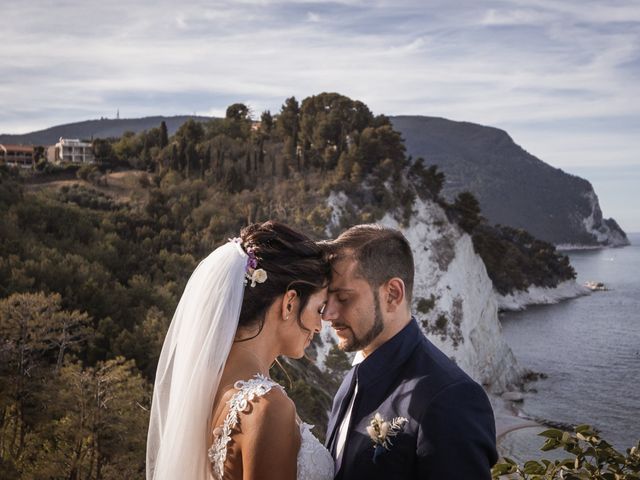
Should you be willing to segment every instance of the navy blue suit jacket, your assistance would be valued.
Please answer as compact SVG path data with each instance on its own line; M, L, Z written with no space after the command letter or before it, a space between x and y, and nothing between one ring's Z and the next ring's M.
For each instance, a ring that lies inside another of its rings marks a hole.
M336 479L345 480L371 479L482 480L491 479L490 470L497 459L494 413L484 390L426 338L413 318L402 331L377 349L360 364L349 371L335 397L327 431L327 446L331 451L354 384L354 375L357 375L358 391L353 408L340 470L336 474ZM373 461L373 443L366 431L371 419L378 412L387 420L401 416L409 419L403 431L393 439L393 446Z

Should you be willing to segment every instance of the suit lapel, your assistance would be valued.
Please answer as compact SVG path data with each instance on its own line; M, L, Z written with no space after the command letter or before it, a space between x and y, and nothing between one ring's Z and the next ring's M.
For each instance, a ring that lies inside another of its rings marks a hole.
M350 421L350 433L362 422L365 416L373 415L385 401L393 395L398 377L398 372L409 358L422 337L414 319L397 335L377 349L358 366L358 383L359 387L358 400L354 405ZM352 469L347 466L352 466L354 460L358 453L360 448L368 448L370 444L368 436L365 431L362 435L354 436L348 435L340 470L336 478L340 478ZM335 403L329 431L332 435L329 439L333 442L346 406L340 408L341 416L334 415L336 408ZM346 392L346 388L340 399L342 403L347 403L351 396L347 396L347 402L343 402ZM337 400L347 380L346 377L335 399ZM384 416L389 412L381 412ZM350 374L355 370L351 369Z

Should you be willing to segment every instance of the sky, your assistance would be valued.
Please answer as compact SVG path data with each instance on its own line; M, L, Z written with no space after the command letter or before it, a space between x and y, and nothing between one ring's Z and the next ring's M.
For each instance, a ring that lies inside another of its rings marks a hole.
M0 0L2 23L0 30L0 133L24 133L60 124L103 117L114 118L118 109L121 118L189 114L223 116L227 106L238 101L248 104L257 117L266 108L276 114L287 97L303 98L326 91L337 92L365 102L374 113L436 116L504 128L518 144L545 162L592 182L605 217L614 217L627 232L640 230L640 0L487 0L370 0L347 0L331 2L252 0L222 1L104 0Z

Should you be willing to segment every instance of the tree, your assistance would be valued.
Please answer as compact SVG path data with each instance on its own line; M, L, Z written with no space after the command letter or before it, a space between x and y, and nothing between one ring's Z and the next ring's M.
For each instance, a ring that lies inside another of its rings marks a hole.
M226 117L221 124L216 126L221 130L219 131L232 139L242 139L243 141L249 138L251 131L251 122L250 111L248 107L241 103L236 103L229 106L226 111Z
M225 117L227 120L238 121L250 121L250 110L245 104L241 103L234 103L227 108Z
M94 367L82 368L81 363L75 362L66 364L61 371L58 385L59 389L55 399L56 406L64 406L61 417L53 426L54 449L42 453L50 456L36 466L36 472L44 478L58 477L80 479L96 479L139 478L144 476L145 443L149 400L146 393L148 386L138 373L133 361L118 357L99 363Z
M33 160L34 164L38 163L41 159L45 159L45 147L43 146L35 146L34 149Z
M169 147L171 152L170 155L170 165L171 169L175 171L179 171L181 167L180 162L180 160L178 150L178 146L177 142L172 142L171 146Z
M212 159L212 150L211 145L209 142L206 147L206 149L203 156L202 155L201 168L201 178L204 178L205 172L209 171L211 169Z
M268 135L270 134L274 124L273 116L271 114L269 110L267 110L261 113L261 131Z
M479 202L471 192L464 191L457 196L452 207L456 215L458 223L462 229L469 233L473 231L473 230L483 219L480 215L481 211Z
M43 422L43 409L47 396L46 387L49 377L47 373L53 363L54 374L61 365L66 352L74 349L89 336L88 324L90 319L87 315L76 311L70 312L61 310L61 295L54 294L48 296L42 293L16 293L0 301L0 336L3 340L0 350L0 382L5 383L0 390L0 407L3 414L0 418L0 458L20 463L26 454L26 440L30 427Z
M163 120L160 125L160 148L164 148L168 145L169 141L168 136L168 131L167 126L165 121Z
M175 137L180 143L184 145L185 151L188 144L193 144L194 147L204 139L204 128L201 123L196 121L193 119L188 119L185 123L184 122L176 132Z
M425 166L423 158L419 158L414 161L409 169L409 177L415 182L419 195L424 198L430 198L436 201L439 197L445 181L445 174L439 171L437 166L432 165L427 168Z
M297 158L296 151L297 151L299 127L299 119L300 107L295 97L289 97L285 102L282 107L281 111L277 118L276 125L277 130L284 140L286 145L285 152L288 161L292 161Z
M111 162L114 156L114 151L112 145L110 141L104 139L96 138L93 142L93 150L96 161L101 162Z
M141 154L141 161L143 169L149 171L152 167L152 161L148 136L145 136L144 140L143 147Z
M313 161L321 160L323 169L333 169L342 153L348 149L353 137L372 125L373 116L366 105L339 94L325 92L305 99L300 108L300 142L302 146L302 154L307 164L307 157L311 156Z
M187 147L187 143L186 139L182 138L178 141L177 152L177 158L178 170L184 173L187 169L187 157L186 153Z
M195 144L190 141L187 145L185 154L186 158L186 173L187 179L195 172L200 173L201 168L201 164L199 161L198 155Z
M386 159L390 159L394 168L395 172L399 173L406 166L405 148L400 134L389 125L385 125L380 127L368 127L363 130L359 138L357 153L357 158L362 167L365 174L371 173L375 167L379 165Z

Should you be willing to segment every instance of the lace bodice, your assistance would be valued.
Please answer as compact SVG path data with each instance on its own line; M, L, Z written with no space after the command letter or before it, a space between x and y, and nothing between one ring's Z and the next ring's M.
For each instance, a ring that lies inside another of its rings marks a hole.
M300 421L301 441L301 446L297 458L297 480L332 480L334 477L334 460L329 452L311 432L313 426Z
M213 443L208 452L208 457L212 464L212 475L217 480L224 480L224 467L227 451L227 447L238 421L239 413L246 411L250 402L256 398L264 395L274 388L284 389L274 381L260 374L256 374L252 379L245 381L237 381L234 386L237 390L228 403L229 411L222 425L213 430ZM329 452L317 439L311 432L312 426L300 421L301 444L297 459L297 480L332 480L334 476L334 462Z

